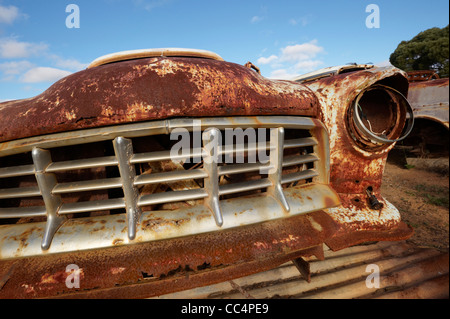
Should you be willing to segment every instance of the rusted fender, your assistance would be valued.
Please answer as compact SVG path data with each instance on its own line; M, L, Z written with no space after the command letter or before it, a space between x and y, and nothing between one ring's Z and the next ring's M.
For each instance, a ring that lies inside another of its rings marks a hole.
M320 119L327 127L330 138L330 147L331 173L330 180L333 187L338 193L351 194L364 194L367 187L372 186L374 193L378 193L388 152L393 148L392 144L381 150L368 152L358 147L348 133L346 115L349 107L361 91L376 83L380 83L394 88L406 96L408 91L408 81L404 72L391 66L382 68L374 68L325 78L305 84L316 93L320 102Z
M286 115L317 116L318 102L313 92L301 84L288 81L276 81L267 79L247 67L232 63L209 59L172 57L154 57L107 64L78 72L60 80L40 95L30 99L5 102L0 104L0 142L44 134L134 122L185 116L193 117L204 116L275 115Z
M360 92L373 84L382 84L394 88L406 97L408 90L408 80L405 72L393 67L383 67L347 73L325 78L305 84L315 92L319 99L321 105L319 118L327 127L330 138L330 184L340 197L342 205L336 208L326 210L339 225L339 229L335 236L336 242L340 237L339 244L332 245L340 249L367 239L385 240L384 235L376 238L376 234L399 230L402 235L397 236L395 240L408 238L413 234L412 229L402 226L400 212L391 204L382 198L380 191L381 183L388 152L393 148L394 144L388 145L380 150L370 151L359 148L349 134L347 117L347 110ZM369 187L372 192L383 205L383 209L375 210L370 207L366 191Z

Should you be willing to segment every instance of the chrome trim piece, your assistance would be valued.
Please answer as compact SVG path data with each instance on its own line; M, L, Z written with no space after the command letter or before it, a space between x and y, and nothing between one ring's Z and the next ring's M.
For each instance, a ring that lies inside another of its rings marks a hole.
M268 178L271 184L267 189L267 193L278 201L285 211L289 213L290 208L283 191L281 183L282 175L283 164L284 142L284 137L285 133L284 128L281 127L270 131L271 138L270 136L271 145L275 148L270 153L270 162L272 166L269 170L268 174Z
M41 246L43 250L47 250L50 246L53 236L66 219L67 218L58 214L59 209L62 204L61 197L52 193L53 189L57 184L56 176L52 173L45 172L45 170L52 161L50 153L48 150L43 150L39 148L34 148L32 152L32 156L35 168L35 176L44 202L47 215L47 220Z
M136 237L136 226L140 217L141 211L138 205L139 192L134 183L136 176L135 167L131 163L131 159L133 156L133 147L132 140L121 137L116 137L113 142L115 152L121 177L122 186L124 194L124 199L126 208L128 231L128 236L131 241Z
M206 154L203 165L208 177L204 179L204 189L207 191L208 195L205 199L205 206L209 208L213 214L217 226L223 226L223 218L219 201L219 189L218 166L218 156L220 155L214 152L218 152L220 131L216 127L205 130L202 136L203 138L203 146L210 145L211 147L205 150Z

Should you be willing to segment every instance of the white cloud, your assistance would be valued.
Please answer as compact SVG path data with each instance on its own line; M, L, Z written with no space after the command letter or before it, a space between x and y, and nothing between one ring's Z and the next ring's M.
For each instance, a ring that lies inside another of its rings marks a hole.
M28 61L10 61L12 62L8 62L0 63L0 70L3 74L8 75L16 75L21 73L33 67L32 63Z
M89 64L83 63L75 59L65 59L60 57L60 56L52 54L53 55L49 55L49 57L53 62L56 67L73 71L79 71L86 68Z
M0 63L0 81L5 82L19 81L27 83L54 82L72 73L71 71L79 71L86 68L87 64L81 62L75 59L65 59L57 55L50 53L46 44L39 44L19 41L13 38L4 38L0 40L0 58L6 58L12 60ZM51 62L50 67L39 67L35 65L42 63L42 58ZM34 56L40 62L21 60L17 59Z
M156 8L165 6L166 5L171 3L173 1L171 0L155 0L151 1L141 0L133 0L134 5L142 8L149 12Z
M278 56L274 55L272 55L267 58L263 57L262 57L257 60L257 63L262 65L269 64L270 64L278 60Z
M6 7L0 5L0 23L8 24L12 24L20 15L19 10L17 7L13 6Z
M302 61L298 63L295 65L295 69L304 72L308 72L312 71L316 69L321 65L323 64L323 62L318 60L308 60L306 61Z
M269 77L276 79L291 79L297 75L306 73L318 69L323 63L318 57L319 54L324 52L324 48L318 45L318 40L313 40L309 42L301 44L289 45L280 49L280 55L272 55L268 57L260 57L257 62L262 65L268 64L273 70Z
M253 16L251 20L251 23L255 23L259 22L263 20L263 17L257 16Z
M291 46L287 46L280 51L282 51L281 60L284 61L295 62L309 59L313 58L318 54L324 51L323 47L317 46L317 39L307 43L293 45Z
M54 82L62 78L71 74L71 72L59 69L47 67L36 67L26 72L23 76L21 80L22 82L27 83L50 82Z
M296 19L295 18L291 18L288 23L294 26L295 26L299 24L302 24L300 25L305 26L309 24L311 20L312 16L311 15L307 15Z
M13 38L5 38L0 40L0 57L5 58L25 58L45 52L49 46L43 43L38 43L20 42Z
M288 80L294 78L299 73L292 73L289 71L285 69L278 69L273 71L272 70L271 76L270 74L269 78L274 79L279 79Z

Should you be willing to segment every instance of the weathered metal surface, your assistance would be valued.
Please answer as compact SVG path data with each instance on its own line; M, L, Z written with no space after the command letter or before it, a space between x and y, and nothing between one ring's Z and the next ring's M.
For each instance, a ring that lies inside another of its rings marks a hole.
M408 95L408 99L413 109L416 118L420 118L432 120L449 128L449 78L443 78L445 79L440 79L410 83Z
M318 102L313 92L299 83L287 81L273 81L263 77L247 67L232 63L208 59L174 57L170 58L156 57L119 62L103 65L75 73L58 81L42 94L30 99L0 103L0 141L5 141L45 134L126 123L178 117L257 115L288 115L317 116Z
M3 287L0 291L0 298L84 297L125 298L149 297L223 281L272 268L293 258L318 254L316 248L336 231L336 225L330 217L323 212L317 212L269 222L248 227L242 227L212 234L204 234L171 240L96 250L18 259L0 262L0 278L5 278ZM66 266L76 264L80 269L80 289L71 289L66 286L66 280L70 274L66 272Z
M204 299L266 299L270 298L279 299L373 299L449 299L449 263L448 254L431 248L418 247L406 242L381 242L376 244L356 246L336 252L325 250L325 260L319 260L313 257L303 257L309 264L312 279L309 283L300 273L291 261L273 269L233 280L233 283L226 281L216 284L159 296L153 299L177 299L181 300ZM379 269L378 275L374 272Z
M306 83L316 94L320 102L321 114L319 118L327 127L330 139L330 183L340 196L342 205L334 209L326 210L340 226L338 234L350 232L346 247L358 242L360 240L351 241L352 233L359 233L363 231L386 231L397 228L401 220L400 214L397 209L382 198L380 192L381 181L388 152L393 148L394 144L388 145L377 150L368 151L360 148L350 136L346 117L353 102L362 91L375 84L380 84L392 87L406 96L408 88L408 82L404 71L391 67L382 67L333 76ZM381 210L371 209L367 189L380 201L384 204ZM411 229L408 236L412 235Z

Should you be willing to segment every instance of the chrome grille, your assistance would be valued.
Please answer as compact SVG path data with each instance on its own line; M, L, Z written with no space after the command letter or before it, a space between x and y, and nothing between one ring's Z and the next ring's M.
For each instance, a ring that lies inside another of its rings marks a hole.
M202 157L203 161L191 167L170 165L171 169L154 172L143 171L140 165L168 163L186 157L186 153L175 157L168 148L137 151L138 140L147 143L146 147L154 148L154 137L167 137L176 128L187 128L192 135L192 119L180 119L142 123L50 135L46 137L32 138L0 144L0 224L7 219L45 218L46 225L41 246L44 250L48 249L57 230L69 218L75 218L80 214L102 211L107 215L117 210L126 214L128 238L134 240L142 210L150 210L153 205L191 201L202 204L209 209L219 227L223 224L220 201L255 193L275 198L287 213L290 208L282 190L300 183L328 183L328 145L327 134L321 124L308 118L290 117L243 117L239 118L214 118L200 119L203 146L189 149L188 158ZM241 152L246 153L260 149L262 145L235 145L232 149L220 142L215 136L225 129L238 128L270 128L270 140L262 147L269 153L269 163L251 162L226 164L205 160L212 157L211 149L204 147L208 143L216 143L219 156L233 156ZM88 147L103 155L64 160L54 160L52 155L74 153L73 148ZM87 171L88 179L71 181L60 180L59 175L80 170ZM147 193L145 187L181 182L186 181L186 187L168 188L161 192ZM64 195L97 192L99 196L86 200L65 201ZM17 161L17 165L10 165L17 157L26 158L25 163ZM95 169L100 173L90 177L89 170ZM100 149L105 145L109 146L109 153ZM108 169L115 173L105 174ZM261 169L266 169L267 173L261 173Z

